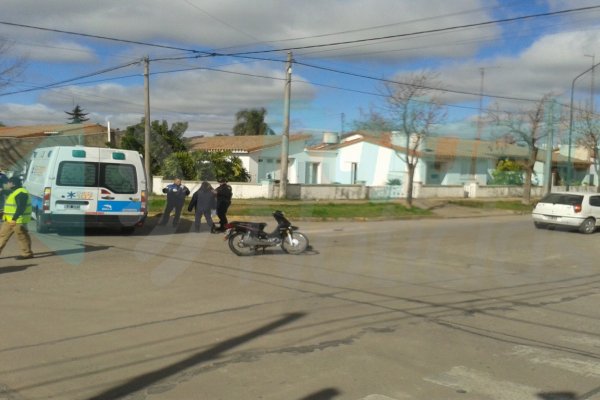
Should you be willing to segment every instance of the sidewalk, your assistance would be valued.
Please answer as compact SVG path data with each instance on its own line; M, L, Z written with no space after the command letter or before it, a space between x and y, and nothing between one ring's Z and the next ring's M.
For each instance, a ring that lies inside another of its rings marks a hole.
M479 217L502 216L520 215L529 214L529 212L499 209L492 207L486 207L480 208L476 207L464 206L449 203L454 199L442 198L417 198L413 200L413 206L430 211L433 215L422 217L406 217L409 218L470 218ZM242 216L238 216L232 213L227 215L229 220L250 221L256 220L257 218L268 219L268 217ZM271 202L275 209L277 205L285 204L285 201L277 200ZM314 220L321 221L321 218L297 218L294 220ZM150 218L162 215L162 211L150 214ZM183 214L181 218L186 219L193 220L193 216ZM488 201L491 203L499 199L484 199L486 200L476 199L479 201ZM519 199L502 199L505 200L521 200ZM363 218L359 220L369 220L369 218ZM347 201L340 200L338 202L342 203ZM261 203L266 203L263 199ZM354 218L351 220L358 220Z
M500 216L521 215L525 213L519 211L507 210L492 208L482 208L463 206L454 204L450 204L448 199L413 199L413 205L417 207L431 211L437 218L466 218L477 217ZM490 202L495 200L490 198Z

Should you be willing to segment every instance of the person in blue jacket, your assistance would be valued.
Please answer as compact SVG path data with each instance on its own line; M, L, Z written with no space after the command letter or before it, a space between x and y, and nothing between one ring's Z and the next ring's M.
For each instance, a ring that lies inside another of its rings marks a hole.
M177 227L185 201L185 198L190 194L190 190L183 184L180 178L175 178L172 184L167 185L162 191L163 193L167 194L167 199L165 209L159 225L166 225L170 217L171 212L174 210L175 212L172 224L174 228Z

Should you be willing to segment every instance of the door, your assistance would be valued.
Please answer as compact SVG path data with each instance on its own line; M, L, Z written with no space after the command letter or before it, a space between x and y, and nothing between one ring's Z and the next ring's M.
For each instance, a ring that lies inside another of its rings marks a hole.
M95 212L97 208L98 162L82 160L64 160L59 162L56 177L55 184L52 189L51 204L50 208L53 213L68 215L81 215L91 212Z
M141 188L139 184L138 172L135 164L126 159L126 153L103 148L100 155L99 172L98 197L98 204L97 211L102 214L125 215L137 215L141 213L142 204L141 201Z

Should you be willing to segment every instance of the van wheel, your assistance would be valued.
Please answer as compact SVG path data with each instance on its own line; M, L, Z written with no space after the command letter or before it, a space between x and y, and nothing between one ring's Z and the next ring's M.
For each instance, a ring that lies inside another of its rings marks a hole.
M579 230L580 232L585 234L589 234L593 233L596 229L596 222L594 218L588 218L580 225Z
M49 229L49 228L45 223L43 215L38 211L37 213L36 211L36 232L39 233L48 233Z

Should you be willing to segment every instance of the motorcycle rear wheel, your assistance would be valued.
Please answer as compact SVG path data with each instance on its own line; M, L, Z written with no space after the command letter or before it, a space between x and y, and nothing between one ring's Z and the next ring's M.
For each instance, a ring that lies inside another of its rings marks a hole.
M243 240L245 234L241 232L237 232L230 236L228 242L229 247L232 252L239 256L247 256L254 255L256 251L255 246L250 246L244 245Z
M303 234L299 232L291 232L291 244L289 238L290 237L284 237L281 246L286 253L295 255L303 252L307 249L309 242L308 238Z

